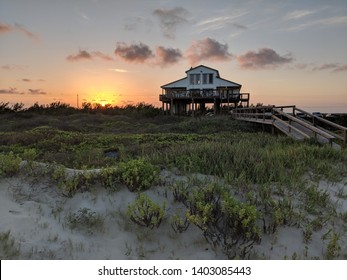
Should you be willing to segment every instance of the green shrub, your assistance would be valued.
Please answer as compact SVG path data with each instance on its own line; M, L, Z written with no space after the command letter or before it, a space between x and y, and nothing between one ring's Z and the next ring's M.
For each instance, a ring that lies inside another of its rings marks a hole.
M35 148L28 148L30 149L25 149L22 155L22 159L24 160L28 160L26 161L31 162L35 160L37 156L37 153Z
M72 229L88 230L86 231L89 233L94 233L94 231L103 231L104 227L104 217L88 208L82 208L77 211L78 212L68 214L65 218L67 225Z
M326 259L330 260L335 259L339 257L341 251L341 247L339 241L340 241L340 237L338 233L333 232L330 237L330 239L326 249Z
M125 183L130 191L140 191L145 190L151 187L154 183L158 181L159 177L159 168L146 161L143 159L134 159L136 160L131 160L127 162L122 163L119 165L119 169L121 176L122 181Z
M129 205L128 208L127 214L131 221L141 226L148 227L152 229L155 227L159 227L161 223L164 216L165 208L165 201L162 206L152 201L147 195L139 194L134 203Z
M187 230L190 224L186 216L184 220L178 215L175 215L170 218L170 224L173 230L177 233L181 233Z
M0 177L11 176L12 176L18 173L20 165L21 160L22 159L10 152L9 154L0 154Z
M173 184L172 189L172 193L175 201L184 203L184 205L187 201L189 196L188 188L184 181L177 181Z
M323 191L318 188L318 186L311 185L305 189L305 191L303 194L303 199L305 202L305 208L309 213L314 214L320 213L320 211L328 206L330 199L330 197L327 191Z
M96 174L89 172L84 168L82 172L76 172L73 174L68 174L65 166L61 165L53 165L52 176L51 174L53 180L58 186L61 190L65 192L66 195L71 196L76 193L80 189L85 190L89 190L92 185L96 182Z
M0 232L0 259L15 259L19 257L20 251L19 247L16 243L13 237L11 236L10 231L6 231L8 232Z
M189 199L188 205L188 210L186 214L187 220L195 225L203 231L203 234L207 241L215 246L220 245L229 258L234 258L237 256L243 258L249 257L250 252L255 242L260 242L260 231L257 222L259 215L255 206L240 202L231 196L227 189L215 184L210 184L205 187L195 190Z
M112 190L117 190L119 186L120 180L120 174L118 169L117 168L107 167L106 168L102 168L100 174L101 180L101 184L106 188L108 188Z

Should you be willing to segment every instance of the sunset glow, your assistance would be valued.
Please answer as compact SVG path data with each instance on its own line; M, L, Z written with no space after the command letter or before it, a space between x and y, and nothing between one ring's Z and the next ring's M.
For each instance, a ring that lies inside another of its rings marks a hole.
M124 1L78 0L42 1L2 0L0 4L0 102L23 102L27 107L35 103L46 104L53 102L65 102L77 107L77 94L80 105L85 102L116 105L120 106L144 102L159 106L160 86L184 77L187 70L201 64L218 70L223 78L242 84L241 92L251 92L251 103L286 105L296 105L310 111L337 112L347 112L347 2L343 0L314 0L292 1L259 0L181 1Z

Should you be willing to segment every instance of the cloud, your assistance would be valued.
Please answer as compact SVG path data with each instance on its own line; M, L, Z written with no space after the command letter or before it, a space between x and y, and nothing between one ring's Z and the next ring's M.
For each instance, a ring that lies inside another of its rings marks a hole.
M340 66L339 66L334 69L333 72L338 72L347 71L347 64L345 64Z
M335 16L333 17L323 18L316 20L309 21L289 28L286 30L293 31L299 31L312 27L319 26L323 26L323 27L327 26L338 25L342 25L347 24L347 16Z
M25 82L31 82L31 80L26 78L23 78L22 81Z
M48 93L44 91L43 91L40 89L28 89L28 93L32 95L45 95Z
M123 42L118 42L115 51L115 55L128 62L133 63L143 63L150 58L153 57L153 53L151 49L146 45L142 43L136 44L131 44L129 45Z
M186 50L185 55L189 61L191 65L195 65L199 62L204 60L205 61L226 61L232 59L232 54L228 52L228 44L223 44L213 39L209 38L204 39L199 41L193 41L189 48Z
M24 25L18 24L16 22L15 26L16 30L17 30L25 35L31 39L37 41L39 40L39 36L31 32L23 26Z
M284 56L279 55L277 52L272 49L266 48L262 48L257 51L259 52L249 51L244 54L237 57L237 60L240 67L244 69L253 69L251 70L258 69L272 69L284 64L289 63L293 61L291 54L288 54Z
M105 61L113 61L113 58L108 55L98 51L89 52L85 50L81 50L81 48L77 54L67 56L66 59L71 62L79 61L84 60L93 60L94 58L98 58Z
M318 71L331 70L333 72L338 72L347 71L347 64L340 65L342 64L338 63L326 63L314 67L314 68L311 69L314 71Z
M197 23L197 27L199 28L200 32L215 30L218 30L224 28L228 28L232 27L241 30L245 30L249 29L245 26L235 22L236 19L243 16L247 14L247 12L240 12L232 16L222 16L209 18L205 20L203 20Z
M145 19L141 17L133 17L131 18L126 18L126 21L124 25L124 29L127 31L136 31L141 28L145 26L147 30L149 30L152 24L152 21L149 19Z
M232 23L232 27L233 26L238 29L243 30L247 30L248 28L249 27L236 23Z
M11 25L2 23L0 23L0 34L17 31L23 34L29 38L35 41L39 41L39 37L38 35L33 33L26 28L22 25L17 23L15 25Z
M25 66L17 65L13 65L5 64L7 65L2 65L1 68L2 69L10 71L15 70L22 70L26 68Z
M0 89L0 94L14 94L12 95L18 94L22 95L26 93L22 91L18 91L17 88L11 87L8 89ZM28 89L27 94L34 95L45 95L48 93L40 89Z
M303 63L298 63L300 64L296 64L295 67L297 69L303 70L308 68L309 66L309 64Z
M2 23L0 23L0 34L7 33L13 31L13 27L10 25Z
M23 92L19 92L17 89L17 88L10 87L9 89L0 89L0 94L24 94Z
M112 71L120 73L126 73L129 71L125 69L113 68L111 68L107 70Z
M164 36L170 39L174 39L177 26L188 22L188 19L187 19L190 14L187 10L182 7L175 7L177 8L169 9L157 9L152 13L159 19L161 28L162 31Z
M327 70L331 69L335 69L340 65L336 63L328 63L326 64L322 64L313 68L312 70L315 71Z
M309 15L316 13L316 11L302 10L296 10L298 11L294 11L289 13L285 16L285 20L295 20L300 19Z
M182 53L179 49L167 48L160 46L159 45L156 49L156 56L157 64L161 66L168 66L176 63L183 58Z
M67 60L72 62L74 61L87 60L91 60L92 58L91 54L88 52L84 50L79 50L79 52L75 55L70 55L66 57Z

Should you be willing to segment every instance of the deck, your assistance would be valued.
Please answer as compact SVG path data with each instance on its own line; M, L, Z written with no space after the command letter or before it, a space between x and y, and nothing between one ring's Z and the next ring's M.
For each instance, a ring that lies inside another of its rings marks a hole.
M162 103L162 107L164 112L169 112L172 114L185 114L189 111L192 112L192 116L198 110L204 110L206 104L214 104L214 113L218 113L221 109L225 107L229 111L233 104L233 107L243 106L248 107L249 105L250 93L234 93L226 91L211 91L207 92L201 91L189 91L183 90L185 91L170 92L163 94L159 95L159 99Z
M312 138L323 144L328 144L336 148L342 147L337 142L343 143L344 147L347 143L347 128L312 114L294 106L267 106L265 107L241 108L232 110L232 117L236 119L271 126L273 133L275 129L297 140L311 139Z

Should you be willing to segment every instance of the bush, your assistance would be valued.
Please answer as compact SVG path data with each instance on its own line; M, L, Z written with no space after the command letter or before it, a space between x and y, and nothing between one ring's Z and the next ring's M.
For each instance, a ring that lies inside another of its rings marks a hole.
M224 188L215 184L209 184L208 186L195 190L188 200L188 210L186 214L187 220L195 225L202 230L204 236L208 242L215 246L222 246L224 251L229 258L239 257L244 258L249 257L250 252L255 242L260 242L260 231L257 222L259 214L255 206L240 202L233 198L228 191Z
M102 168L100 174L101 179L101 183L104 187L115 191L118 189L120 180L120 176L119 171L117 168L107 167L106 168Z
M93 233L95 231L102 231L104 228L104 218L100 215L88 208L81 208L75 213L71 213L66 216L66 222L71 229L86 229L89 233Z
M9 230L6 232L0 232L0 259L16 259L19 257L20 253L20 249L15 240L11 235Z
M22 159L18 157L11 152L8 154L0 154L0 177L11 176L12 176L18 173L20 165L21 160Z
M136 160L131 160L127 162L121 163L119 166L119 170L121 175L121 179L127 186L130 191L140 191L145 190L151 187L154 183L158 181L159 177L159 168L151 164L143 159L134 159Z
M159 227L161 223L164 216L165 208L165 201L162 206L154 202L146 195L140 194L137 198L134 203L129 205L127 214L130 220L141 226L148 227L152 229L155 227Z

